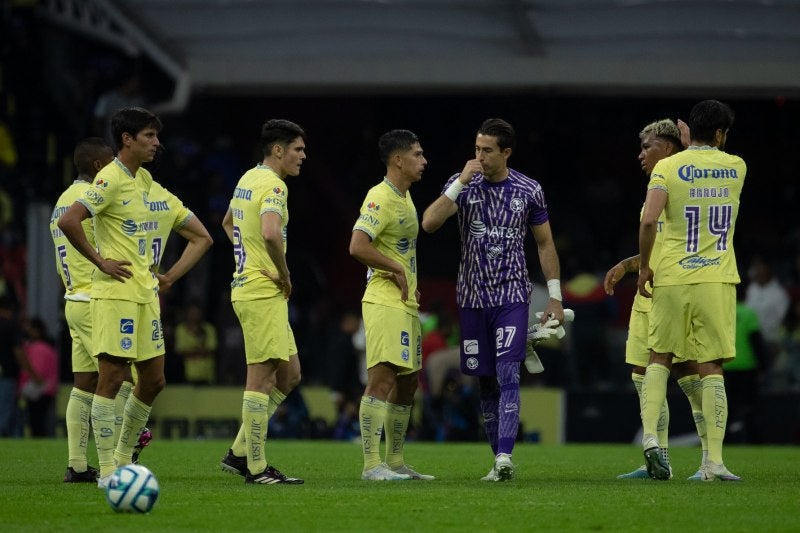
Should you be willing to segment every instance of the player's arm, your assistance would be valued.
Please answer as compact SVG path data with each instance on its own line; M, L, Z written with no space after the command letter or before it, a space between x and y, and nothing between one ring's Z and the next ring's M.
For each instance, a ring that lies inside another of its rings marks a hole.
M202 223L196 216L192 216L185 225L175 231L189 242L180 257L165 274L156 274L159 282L159 290L165 290L170 287L193 267L213 244L213 240L205 227Z
M542 323L546 322L550 316L560 322L564 323L564 312L561 299L560 286L560 263L554 242L551 227L548 220L543 223L530 226L536 243L542 272L547 281L550 297L542 316Z
M648 282L652 288L653 276L653 271L650 265L651 254L656 237L658 220L665 207L667 199L667 193L664 189L651 188L647 193L640 224L639 239L639 262L639 277L637 282L638 290L641 295L650 298L653 294L645 287Z
M389 258L384 255L374 246L370 237L367 233L356 228L352 233L349 248L350 255L366 266L374 270L378 270L391 273L393 282L398 286L401 292L401 301L405 302L408 298L408 284L403 266L396 261Z
M233 244L233 226L234 226L233 222L232 213L230 207L229 207L225 215L221 224L225 233L231 242Z
M482 167L480 163L477 159L472 159L467 162L459 177L450 184L445 192L430 205L424 212L421 224L424 231L432 233L438 230L444 223L449 218L457 212L457 206L455 202L457 197L463 189L471 180L475 174L482 172Z
M285 298L289 298L291 294L292 288L288 266L286 261L282 230L282 219L280 215L273 211L266 211L261 216L261 229L267 253L278 271L277 273L271 273L263 270L262 273L273 281L283 293Z
M89 241L83 227L82 222L91 216L89 210L79 202L74 202L59 219L58 226L73 246L77 250L101 271L119 281L123 282L127 278L132 278L132 273L124 266L131 265L128 261L103 258Z
M635 255L624 259L609 269L605 276L604 283L604 289L608 295L614 295L614 286L623 278L625 274L639 271L639 255Z

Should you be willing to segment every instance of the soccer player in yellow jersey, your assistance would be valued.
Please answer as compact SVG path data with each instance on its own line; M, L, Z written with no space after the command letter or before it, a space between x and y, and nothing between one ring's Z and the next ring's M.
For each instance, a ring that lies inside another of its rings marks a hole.
M160 145L158 135L161 129L161 120L144 108L123 108L113 115L111 125L119 149L117 157L98 173L93 183L61 217L57 225L76 249L96 266L91 288L92 350L98 361L99 378L92 404L92 419L100 469L98 487L106 487L116 467L130 463L136 445L149 417L153 402L164 386L164 344L157 293L159 286L169 286L186 273L200 258L208 247L205 240L190 241L186 250L168 272L157 277L151 270L152 254L148 246L148 231L151 226L148 198L153 176L142 165L153 160ZM135 365L138 377L134 390L127 400L118 440L115 425L114 400L131 364ZM88 240L81 223L90 216L94 218L96 247Z
M632 366L631 377L641 405L641 392L646 368L649 362L648 327L649 322L648 317L652 304L651 300L637 294L634 299L626 344L626 362ZM656 163L662 159L683 150L681 134L677 125L671 119L663 119L647 125L639 133L641 149L638 157L645 173L649 178ZM705 425L702 415L702 390L696 364L690 353L675 359L672 368L672 373L689 400L702 446L704 461L707 453ZM628 273L639 272L639 255L622 260L610 269L605 276L604 286L607 293L612 296L614 286ZM657 435L664 462L669 465L668 443L669 407L665 398L658 421ZM631 472L619 475L617 479L645 479L650 477L644 465ZM662 229L664 220L662 216L658 221L656 238L651 257L656 259L661 246L663 234Z
M643 450L649 474L656 479L669 479L669 466L658 451L657 427L660 410L666 396L666 385L674 355L694 348L702 384L702 410L706 425L708 456L697 479L735 481L740 479L723 465L722 447L727 421L727 403L722 363L735 357L735 285L740 282L733 247L733 239L741 192L746 174L746 166L742 158L722 152L735 115L728 105L715 100L706 100L694 105L688 120L691 136L690 146L684 151L658 162L651 175L640 225L639 245L640 253L639 294L653 298L648 337L651 353L642 389ZM664 212L663 244L656 262L651 266L652 251L656 237L658 220Z
M288 300L293 289L286 260L286 230L289 218L285 180L287 176L298 176L305 157L305 132L300 126L287 120L272 119L262 126L260 143L263 155L263 161L240 177L222 225L233 246L235 269L231 286L231 301L244 333L247 373L242 405L243 424L231 448L223 458L221 465L225 471L245 476L245 484L302 484L303 479L288 477L267 463L264 448L269 418L300 378L300 368L294 336L288 320Z
M95 268L93 264L75 249L57 225L60 218L75 201L89 188L97 173L114 159L113 150L102 138L85 138L77 144L73 156L73 161L78 172L77 178L59 197L54 207L50 222L50 230L54 245L56 267L65 288L65 307L64 312L72 341L71 356L74 383L67 404L65 416L68 446L68 465L63 482L96 482L99 471L87 463L87 447L89 436L91 407L98 377L97 364L91 350L91 325L90 302L91 281ZM87 219L81 222L87 239L92 245L95 241L92 220Z
M417 136L409 130L392 130L382 135L379 141L379 156L386 166L386 174L382 182L370 189L365 198L351 236L349 251L352 256L368 267L367 284L362 300L362 311L366 333L367 385L361 401L359 413L364 461L361 479L378 481L412 479L433 480L433 476L418 473L405 463L403 449L421 364L421 336L418 306L416 249L419 226L417 212L409 192L410 185L421 180L427 163ZM382 433L386 440L386 457L381 461L380 444Z

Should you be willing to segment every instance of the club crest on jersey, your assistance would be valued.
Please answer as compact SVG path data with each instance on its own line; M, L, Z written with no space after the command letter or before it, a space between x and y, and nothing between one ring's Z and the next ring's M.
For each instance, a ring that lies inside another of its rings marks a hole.
M135 320L131 319L124 318L120 320L120 333L125 334L134 334L134 321Z
M466 367L470 370L476 370L479 364L478 359L474 357L469 357L466 361Z
M409 350L406 348L404 348L401 353L401 357L403 361L408 361L409 359Z
M516 213L521 212L524 207L524 203L521 198L516 198L516 197L511 200L510 206L512 211Z
M371 211L379 211L381 206L373 201L372 201L367 204L367 209Z
M133 343L131 339L127 337L125 337L121 339L120 343L120 347L124 350L129 351L132 347Z

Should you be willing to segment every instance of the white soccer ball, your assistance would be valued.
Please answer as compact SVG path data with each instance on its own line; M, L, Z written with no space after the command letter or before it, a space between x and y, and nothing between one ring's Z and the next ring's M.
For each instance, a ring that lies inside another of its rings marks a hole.
M129 464L119 468L114 472L106 490L106 498L114 511L121 512L146 513L150 511L156 503L159 493L159 484L153 473L147 468L138 464Z

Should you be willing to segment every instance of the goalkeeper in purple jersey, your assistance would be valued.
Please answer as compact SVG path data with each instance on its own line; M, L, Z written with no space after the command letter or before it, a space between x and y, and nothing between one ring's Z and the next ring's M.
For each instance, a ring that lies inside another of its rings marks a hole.
M559 260L552 236L544 193L539 183L508 167L507 163L515 146L515 132L508 122L495 118L484 121L477 133L475 144L475 158L468 161L461 172L452 176L445 185L442 195L429 206L423 214L422 227L428 233L438 230L447 219L457 213L462 245L457 285L457 301L460 312L462 373L479 377L481 406L487 437L495 457L492 469L482 479L488 481L505 481L513 478L514 468L511 458L519 424L520 390L520 364L525 358L528 322L528 308L532 287L527 270L524 246L526 229L530 228L536 242L542 271L547 281L550 298L542 316L543 323L550 315L561 323L565 319L561 301Z

